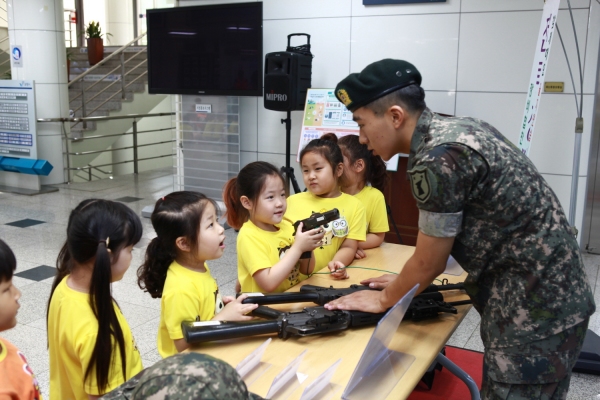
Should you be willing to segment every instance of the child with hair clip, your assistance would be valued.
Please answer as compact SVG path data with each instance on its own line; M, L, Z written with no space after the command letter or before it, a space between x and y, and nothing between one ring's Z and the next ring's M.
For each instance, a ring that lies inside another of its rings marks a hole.
M111 294L111 283L121 280L131 263L133 246L141 239L142 227L138 216L124 204L107 200L89 199L81 202L70 214L67 229L67 239L60 252L57 261L57 273L52 286L47 313L47 327L50 363L50 399L95 399L117 387L143 369L140 355L126 320Z
M38 400L42 398L38 382L23 354L13 345L0 337L0 399L31 400ZM0 240L0 332L6 331L15 327L17 323L16 316L20 306L18 302L22 293L13 285L12 279L16 266L16 257L10 248L4 241Z
M292 223L296 221L310 217L313 213L321 213L335 208L339 210L340 218L326 225L322 246L314 251L316 261L315 272L327 266L335 279L344 279L348 277L345 267L353 261L357 250L359 241L364 241L366 237L366 224L364 207L358 199L340 191L339 180L344 170L343 156L337 142L337 137L332 134L319 139L314 139L301 151L299 156L303 178L307 191L293 195L288 198L288 209L284 217Z
M342 152L344 161L344 171L341 177L340 182L342 192L352 195L359 199L365 207L367 228L366 241L358 243L358 247L355 258L360 259L366 257L364 250L380 246L384 239L385 233L389 231L386 203L383 193L388 178L386 164L380 157L373 154L366 145L360 144L358 135L348 135L340 138L337 142Z
M304 252L310 252L319 247L324 233L321 227L303 233L301 223L294 237L294 227L290 222L283 219L287 206L284 180L277 168L266 162L259 161L248 164L239 172L238 176L230 179L225 186L223 198L227 209L227 223L239 231L237 242L238 264L238 277L242 292L283 292L298 283L313 271L315 263L314 257L307 259L300 258Z
M224 228L218 223L217 204L203 194L189 191L180 191L166 195L157 201L151 217L151 221L157 235L148 245L144 263L137 271L138 285L154 298L161 298L161 314L157 341L159 354L164 358L181 352L189 347L184 338L181 327L181 322L195 320L200 321L217 320L238 321L251 319L247 314L258 306L254 304L242 304L245 295L236 298L220 295L217 283L212 276L206 261L220 258L224 251Z

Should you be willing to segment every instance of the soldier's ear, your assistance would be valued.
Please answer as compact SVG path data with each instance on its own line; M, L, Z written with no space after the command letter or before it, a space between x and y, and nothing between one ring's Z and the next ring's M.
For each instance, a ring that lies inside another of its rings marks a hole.
M391 122L394 128L395 129L399 129L407 118L408 116L407 110L402 107L398 105L394 105L388 109L388 113L391 119Z

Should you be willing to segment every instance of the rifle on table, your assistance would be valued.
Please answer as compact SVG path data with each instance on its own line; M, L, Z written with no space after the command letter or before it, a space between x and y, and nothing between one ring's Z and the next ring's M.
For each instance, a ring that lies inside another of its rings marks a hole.
M247 304L257 304L261 305L251 312L253 316L269 319L268 321L252 321L236 322L214 321L198 322L186 321L182 322L182 329L186 343L195 343L277 333L280 338L286 339L291 336L305 336L339 331L355 327L375 325L386 313L370 313L358 311L326 310L323 305L340 297L363 290L376 290L363 285L352 285L348 288L336 289L303 284L299 292L247 297L242 303ZM413 299L403 319L418 321L435 317L441 312L457 314L457 309L453 306L471 304L470 300L447 303L443 301L443 295L439 292L446 290L463 289L463 284L431 285ZM297 303L298 302L312 302L320 306L314 307L305 307L302 311L289 312L279 311L263 305L268 304Z

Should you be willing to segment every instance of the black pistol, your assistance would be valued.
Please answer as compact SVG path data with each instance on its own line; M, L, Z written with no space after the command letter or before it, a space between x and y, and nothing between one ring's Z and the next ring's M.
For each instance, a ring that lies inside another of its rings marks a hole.
M323 213L314 213L309 217L305 219L297 221L293 224L294 228L294 236L296 235L297 229L300 223L303 222L302 232L305 232L327 224L340 218L339 210L336 208L332 209ZM310 258L310 252L304 252L300 258L305 259Z

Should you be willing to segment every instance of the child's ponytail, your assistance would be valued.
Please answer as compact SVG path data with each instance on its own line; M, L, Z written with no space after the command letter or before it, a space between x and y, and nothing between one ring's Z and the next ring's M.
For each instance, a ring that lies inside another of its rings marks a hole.
M238 177L230 178L225 185L223 191L223 200L227 210L226 214L227 224L235 229L240 229L244 222L248 220L249 216L249 212L242 205L240 199L241 195L238 192Z
M161 298L163 290L168 268L175 258L174 248L169 249L163 243L160 237L155 237L148 245L146 251L144 264L137 270L138 281L138 285L142 290L146 290L153 298Z

